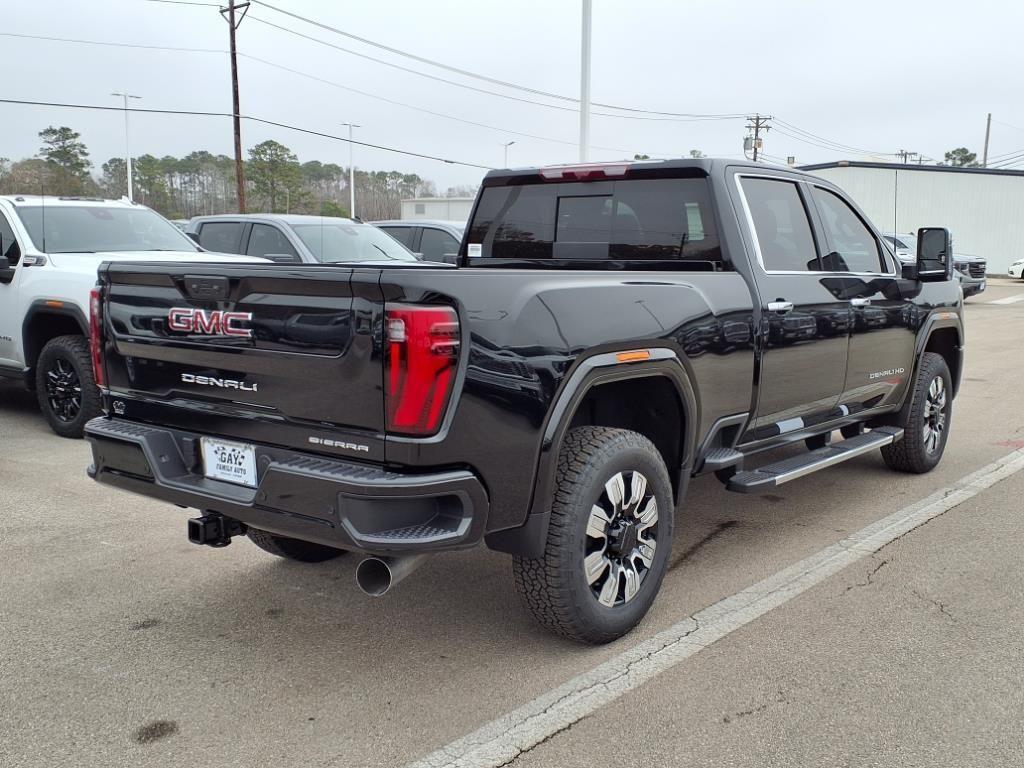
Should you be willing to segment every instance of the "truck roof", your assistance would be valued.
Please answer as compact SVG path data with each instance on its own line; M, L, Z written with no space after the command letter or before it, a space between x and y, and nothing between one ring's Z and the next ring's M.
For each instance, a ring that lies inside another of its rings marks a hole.
M337 221L354 224L365 223L348 218L342 217L296 214L261 213L229 214L218 214L194 216L190 221L200 220L205 221L228 220L270 220L288 224L317 223L331 221Z
M799 176L808 176L812 175L793 167L729 158L678 158L663 160L629 160L576 163L557 165L492 170L485 175L485 180L533 177L547 173L556 172L560 169L630 169L661 170L695 169L709 175L723 171L727 167L741 167L753 169L782 171ZM620 175L626 171L617 171L613 173L608 173L609 178Z
M98 205L123 208L138 208L146 206L124 199L112 199L96 197L19 194L20 195L2 195L0 198L17 207L22 206L37 206L41 205L66 206L94 206Z

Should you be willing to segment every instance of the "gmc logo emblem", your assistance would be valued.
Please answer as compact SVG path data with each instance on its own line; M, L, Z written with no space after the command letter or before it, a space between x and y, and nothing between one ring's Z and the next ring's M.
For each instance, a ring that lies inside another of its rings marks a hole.
M168 329L175 331L207 335L220 335L247 338L252 338L252 328L239 327L240 323L251 321L253 317L252 313L244 312L230 312L218 310L211 311L189 308L171 308L168 312Z

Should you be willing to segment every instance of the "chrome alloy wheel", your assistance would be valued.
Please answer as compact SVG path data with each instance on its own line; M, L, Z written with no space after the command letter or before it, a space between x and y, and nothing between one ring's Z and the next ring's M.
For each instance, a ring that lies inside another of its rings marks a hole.
M56 418L64 422L73 422L80 412L82 400L82 388L78 375L70 361L60 357L56 357L46 372L46 394L51 409Z
M599 603L608 608L627 603L635 597L652 566L656 551L659 513L654 493L648 491L648 480L641 472L629 471L616 474L606 482L601 496L591 509L586 531L586 550L583 562L586 580Z
M947 393L944 380L941 376L936 376L929 385L924 406L924 415L922 433L924 447L928 453L933 453L940 447L947 420Z

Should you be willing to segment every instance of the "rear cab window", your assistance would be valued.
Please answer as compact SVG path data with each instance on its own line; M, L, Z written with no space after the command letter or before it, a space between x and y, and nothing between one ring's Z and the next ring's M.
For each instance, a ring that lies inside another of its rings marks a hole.
M539 175L512 179L510 184L485 186L466 235L466 252L471 266L522 266L567 268L670 269L674 268L711 271L724 269L724 265L707 177L647 177L630 172L628 177L580 181L573 178L545 181Z

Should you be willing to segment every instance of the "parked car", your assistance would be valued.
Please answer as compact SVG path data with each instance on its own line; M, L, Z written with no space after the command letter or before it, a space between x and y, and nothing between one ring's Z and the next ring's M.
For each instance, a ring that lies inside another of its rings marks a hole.
M649 610L669 566L676 516L692 476L714 474L730 491L756 494L879 448L888 467L913 474L931 471L942 458L963 365L962 299L952 275L948 230L920 229L921 259L903 273L865 216L838 187L814 175L752 163L703 159L491 171L484 179L456 265L409 261L339 267L111 264L102 271L94 338L105 371L108 415L89 422L95 480L200 512L188 524L190 541L220 548L241 534L274 555L310 563L361 552L356 578L367 594L382 595L433 552L486 545L513 555L515 583L539 623L580 642L605 643L631 630ZM808 449L775 461L763 451L797 445ZM187 291L193 279L218 289L196 298ZM835 313L847 322L816 323L820 313ZM234 325L213 325L217 312L232 314Z
M1024 277L1024 259L1021 259L1012 263L1008 268L1008 276L1015 278L1020 278Z
M437 220L399 220L377 221L371 223L394 237L426 261L449 263L455 262L465 229L465 222Z
M916 259L916 236L913 234L895 233L887 233L882 236L893 248L896 256L902 263L911 265L915 263Z
M375 227L346 218L279 214L227 214L193 217L185 231L207 251L240 254L261 257L280 263L307 263L312 264L390 260L415 261L416 257L408 248Z
M954 275L961 284L965 298L982 293L987 288L987 279L986 275L987 263L984 258L956 252L954 246ZM915 234L890 233L883 236L894 249L897 256L903 264L913 264L916 259L917 242Z
M189 265L187 269L200 262L247 261L242 259L206 253L158 213L126 199L118 200L21 195L0 197L0 376L21 382L26 388L35 390L40 407L54 432L64 437L80 437L85 423L100 413L100 402L89 345L90 292L97 283L97 267L104 262L126 261L175 262Z

